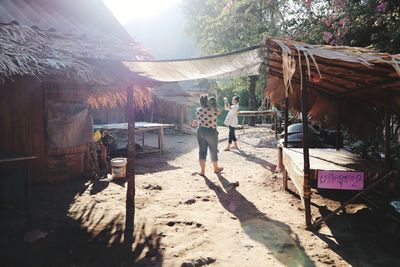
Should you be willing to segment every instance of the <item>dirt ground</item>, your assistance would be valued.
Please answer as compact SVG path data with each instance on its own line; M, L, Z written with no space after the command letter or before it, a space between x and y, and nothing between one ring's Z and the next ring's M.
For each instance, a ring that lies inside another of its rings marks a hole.
M125 205L126 185L124 181L116 182L105 179L97 180L82 180L56 185L39 185L33 187L34 227L49 234L31 244L23 242L23 234L15 230L20 223L3 220L0 247L0 266L238 266L400 266L399 248L400 242L398 226L379 213L373 212L362 205L353 205L347 209L347 214L336 215L316 233L304 229L304 210L291 182L289 192L282 190L282 174L276 172L277 155L274 134L268 127L256 127L238 131L240 151L223 152L227 139L227 129L220 127L219 159L224 171L219 176L213 173L209 162L207 162L206 178L192 173L198 171L198 150L195 136L169 132L166 133L166 153L142 155L137 157L135 231L135 241L131 250L122 244L125 219ZM312 210L314 219L337 207L339 202L329 199L323 199L319 192L313 191ZM155 135L148 140L155 143ZM238 182L239 186L233 186L233 182Z

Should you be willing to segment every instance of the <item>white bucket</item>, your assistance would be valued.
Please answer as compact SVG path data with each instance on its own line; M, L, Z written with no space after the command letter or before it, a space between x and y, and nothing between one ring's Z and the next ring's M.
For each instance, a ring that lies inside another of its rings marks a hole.
M112 177L115 179L125 178L126 174L126 170L127 160L126 158L112 158L110 162L112 169Z

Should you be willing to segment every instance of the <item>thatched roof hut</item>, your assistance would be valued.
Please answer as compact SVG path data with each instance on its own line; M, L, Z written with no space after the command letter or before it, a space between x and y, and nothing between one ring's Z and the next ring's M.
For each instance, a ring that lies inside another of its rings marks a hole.
M382 111L387 103L387 98L390 97L389 104L397 114L400 110L400 55L391 55L362 48L318 45L312 45L293 41L274 38L266 38L264 44L267 48L268 81L266 90L273 103L284 105L285 96L289 96L289 107L296 111L301 111L301 80L306 78L309 98L309 105L308 114L312 119L326 122L330 125L335 125L340 111L343 115L342 123L354 134L362 138L373 133L378 120L377 111ZM305 76L301 76L301 68Z
M135 80L135 89L134 102L137 108L142 108L150 105L152 100L146 87L152 83L129 72L118 60L126 59L135 60L149 58L147 52L136 43L116 20L100 0L6 0L0 2L0 128L5 129L0 138L0 151L5 150L33 154L38 157L32 167L33 181L58 181L82 175L85 167L84 159L87 145L90 139L90 107L113 106L126 103L126 90Z

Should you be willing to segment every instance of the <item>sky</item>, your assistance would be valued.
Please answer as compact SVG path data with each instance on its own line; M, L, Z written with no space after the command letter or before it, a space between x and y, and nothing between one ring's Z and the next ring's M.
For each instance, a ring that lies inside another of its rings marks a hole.
M181 2L181 0L102 0L105 4L111 11L121 24L125 24L133 19L143 17L147 17L156 16L160 12L166 8L176 3Z

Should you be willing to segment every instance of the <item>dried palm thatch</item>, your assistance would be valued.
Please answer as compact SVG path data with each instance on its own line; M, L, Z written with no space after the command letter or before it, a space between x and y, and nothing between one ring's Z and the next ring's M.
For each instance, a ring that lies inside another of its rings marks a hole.
M391 96L392 100L391 104L396 112L400 112L400 55L390 55L362 48L313 45L287 40L272 38L266 38L265 44L267 48L268 72L268 78L266 92L273 103L282 105L286 96L289 97L290 108L296 111L301 111L301 80L306 78L309 97L309 115L312 119L326 122L331 125L335 125L338 118L339 109L343 115L342 122L355 136L364 137L372 133L377 121L377 110L383 110L386 104L387 94Z
M12 80L22 76L35 76L43 81L47 80L84 85L90 85L90 97L88 101L94 106L121 104L125 103L126 93L126 86L136 77L120 64L118 60L136 60L149 58L147 52L134 42L127 44L115 39L95 40L83 36L79 37L69 34L62 34L21 25L8 24L0 26L0 84L8 80ZM144 86L151 84L142 79L136 94L138 107L142 108L151 104L151 99L145 91Z
M114 91L105 91L105 90L100 93L95 92L89 95L88 100L89 105L93 108L98 109L98 108L107 106L112 108L125 105L127 100L126 88L120 88L120 90ZM134 103L135 107L137 107L141 109L145 109L150 108L153 102L152 96L150 92L147 88L140 86L135 87L134 94Z

